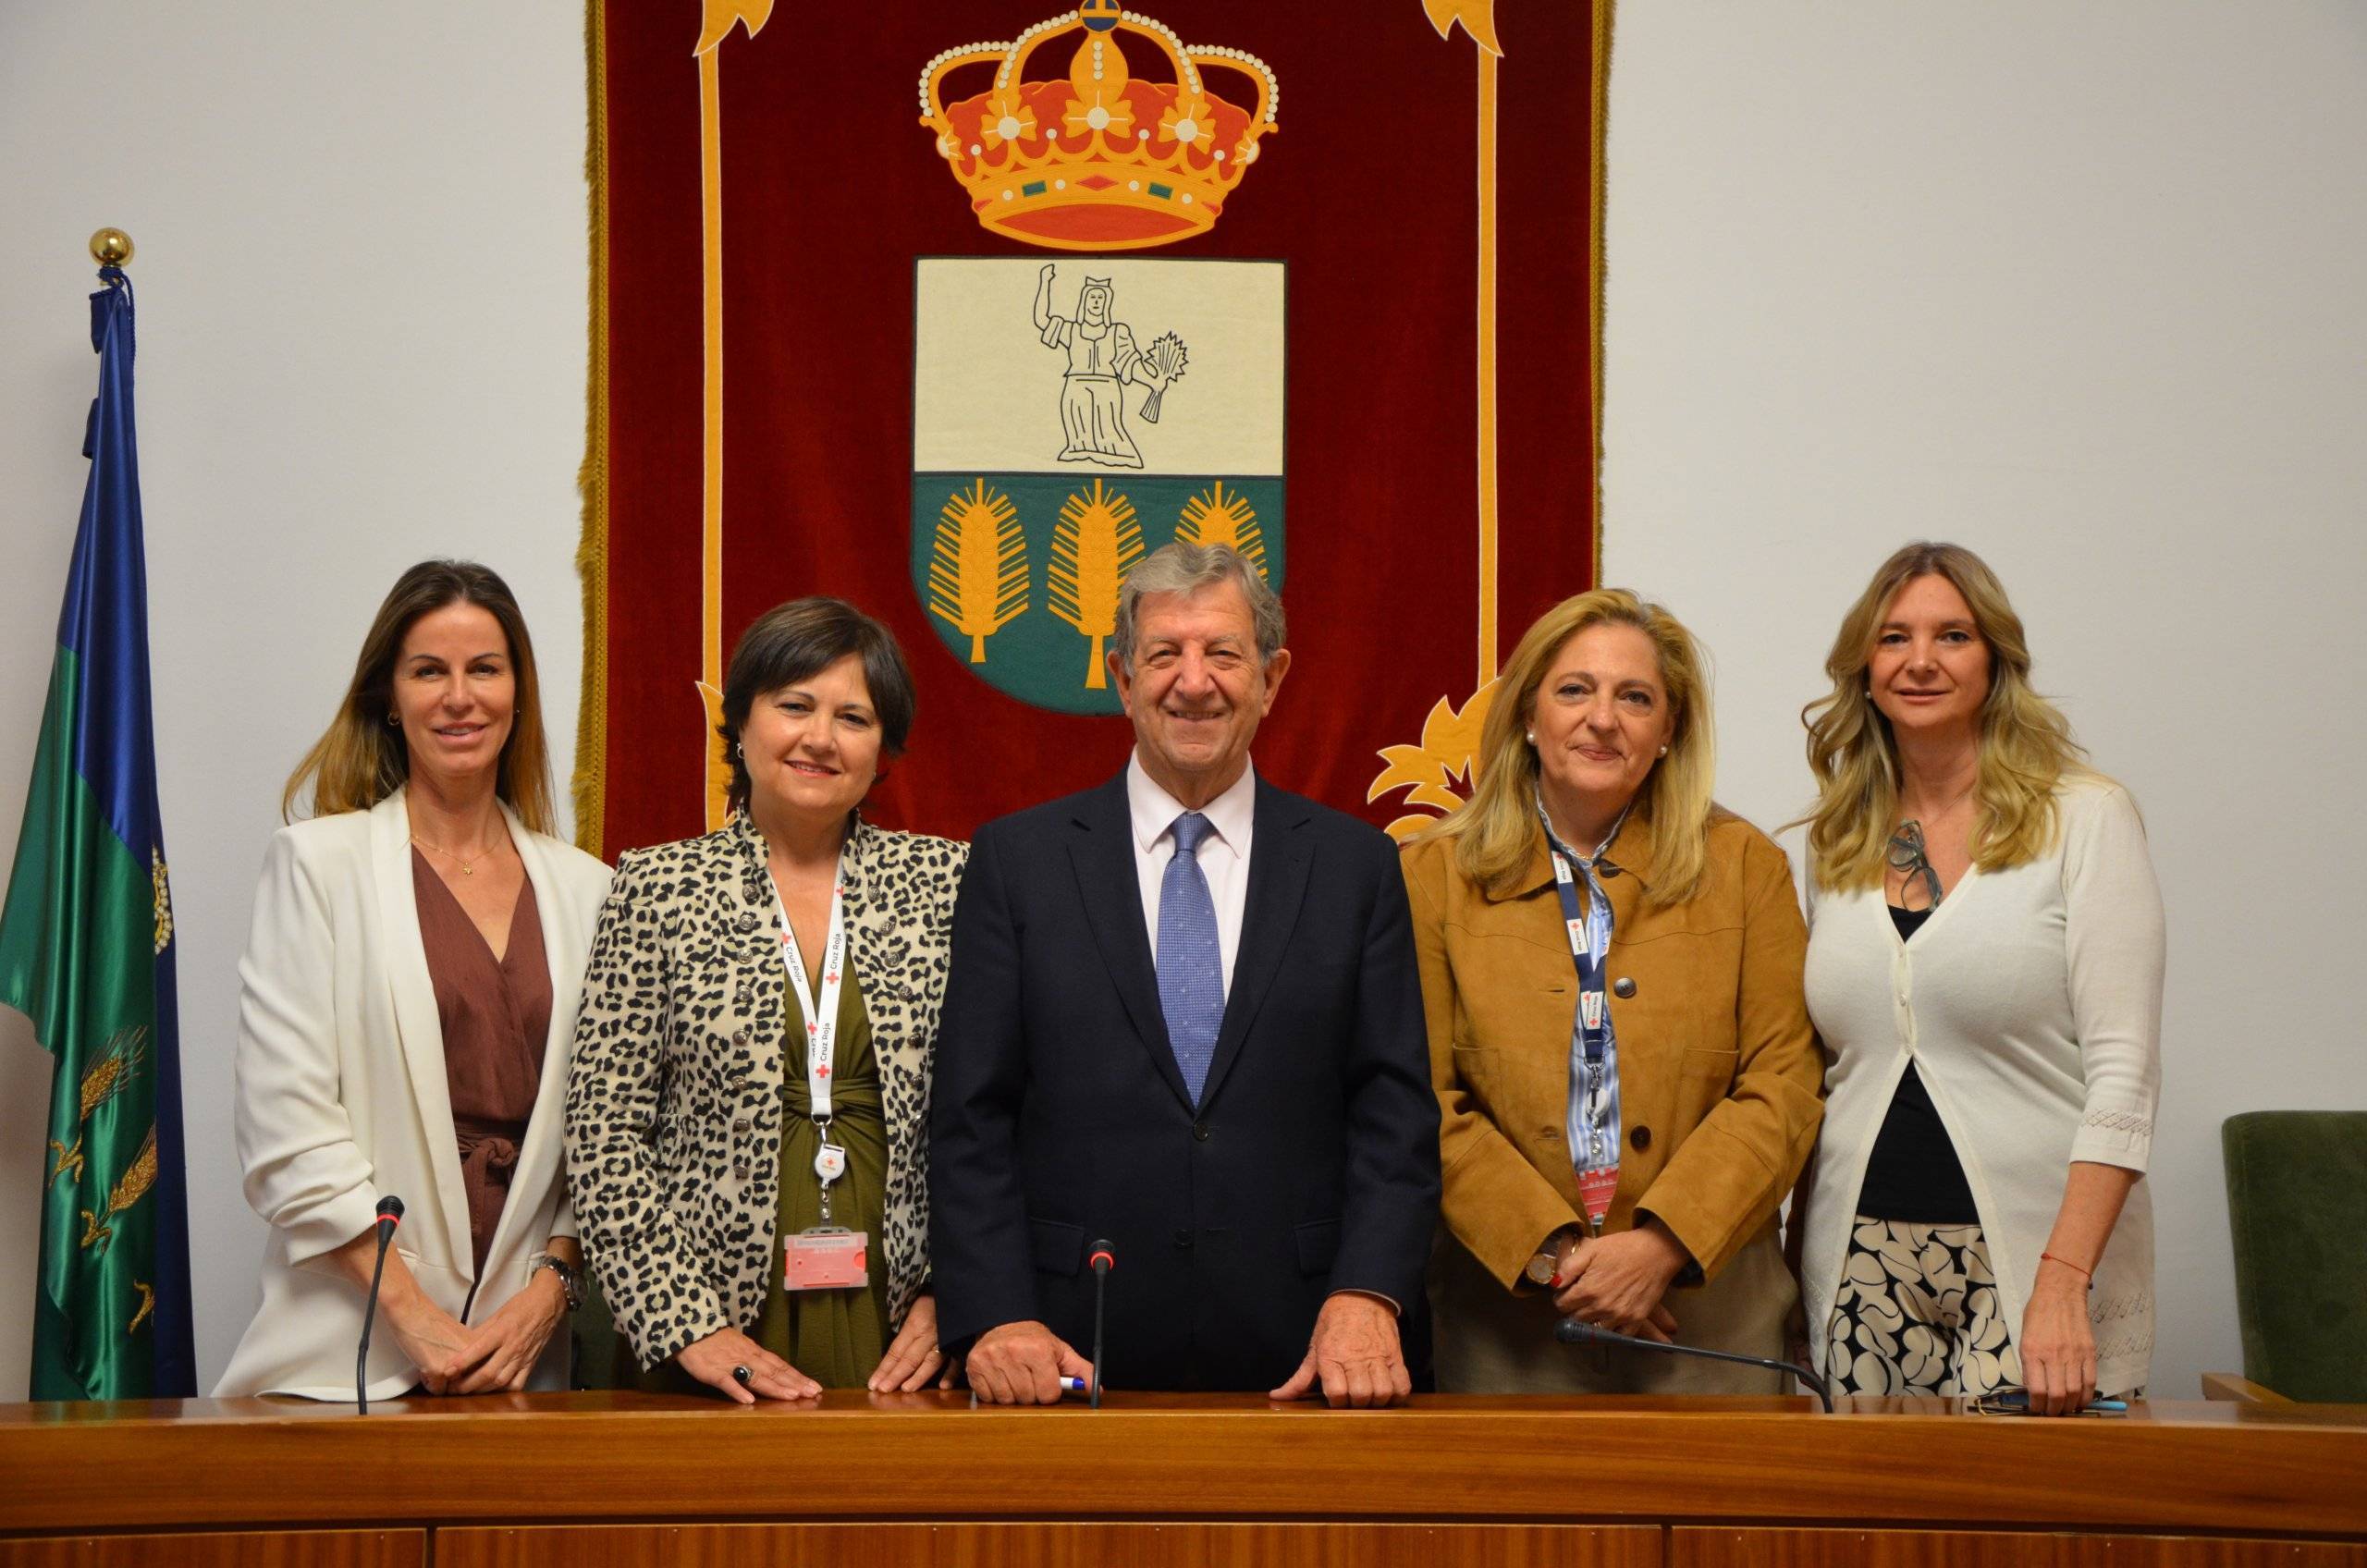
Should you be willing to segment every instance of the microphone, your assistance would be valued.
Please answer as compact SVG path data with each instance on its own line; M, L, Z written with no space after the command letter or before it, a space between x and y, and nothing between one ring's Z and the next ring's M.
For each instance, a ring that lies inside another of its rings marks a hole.
M1107 1276L1114 1265L1114 1255L1111 1243L1104 1239L1094 1241L1090 1245L1088 1261L1095 1276L1095 1294L1092 1384L1090 1391L1090 1408L1100 1408L1102 1382L1104 1300Z
M356 1374L358 1415L367 1415L366 1361L386 1253L405 1208L399 1196L386 1195L377 1203L375 1262L367 1297L357 1354Z
M1613 1345L1754 1366L1783 1373L1803 1383L1817 1398L1824 1414L1833 1414L1832 1401L1821 1382L1804 1368L1791 1363L1634 1337L1571 1317L1563 1317L1553 1330L1559 1342L1584 1345Z

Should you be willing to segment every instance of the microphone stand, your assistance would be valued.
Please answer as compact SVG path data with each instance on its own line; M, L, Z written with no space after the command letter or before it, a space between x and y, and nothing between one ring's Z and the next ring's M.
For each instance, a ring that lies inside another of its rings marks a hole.
M357 1415L366 1415L368 1411L366 1365L375 1311L381 1287L385 1259L393 1235L404 1211L400 1198L390 1195L381 1199L377 1207L375 1259L358 1347L356 1366Z
M1801 1382L1816 1396L1824 1414L1833 1414L1831 1397L1820 1379L1799 1366L1785 1362L1633 1337L1566 1317L1558 1322L1554 1331L1557 1341L1569 1344L1612 1344L1682 1356L1692 1356L1781 1372Z
M1104 1301L1107 1277L1114 1264L1113 1249L1107 1240L1097 1240L1092 1243L1089 1259L1095 1277L1094 1327L1091 1384L1089 1408L1100 1409L1102 1386Z

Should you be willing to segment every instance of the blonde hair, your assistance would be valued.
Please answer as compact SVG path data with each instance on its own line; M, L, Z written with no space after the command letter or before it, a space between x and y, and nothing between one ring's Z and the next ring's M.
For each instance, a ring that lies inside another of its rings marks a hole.
M1695 639L1666 609L1624 589L1604 588L1573 596L1551 608L1527 631L1502 674L1485 721L1472 794L1459 808L1419 839L1453 838L1457 867L1490 894L1501 898L1515 892L1536 851L1539 829L1537 818L1538 756L1526 736L1535 714L1537 692L1566 642L1593 625L1634 626L1652 642L1673 714L1668 755L1656 762L1641 788L1637 811L1653 826L1653 869L1645 901L1661 908L1692 898L1705 872L1714 774L1714 731L1706 674Z
M456 603L475 604L489 612L504 630L514 676L515 705L511 730L499 760L496 791L531 832L548 834L556 822L547 747L540 715L538 680L530 639L515 596L498 575L480 564L453 560L429 560L405 570L382 603L362 645L350 681L333 722L299 765L283 790L283 820L294 821L298 800L310 785L310 815L322 816L373 808L407 782L411 765L408 746L399 726L390 725L395 668L409 629L423 616Z
M1990 687L1981 713L1972 864L1984 872L2027 864L2052 847L2058 826L2055 789L2066 777L2092 775L2063 714L2030 685L2031 660L2022 623L1992 570L1973 552L1951 544L1916 541L1886 559L1846 615L1824 666L1834 690L1803 709L1808 757L1821 791L1807 822L1813 876L1819 888L1836 891L1879 885L1899 800L1899 765L1892 727L1872 702L1867 674L1877 633L1893 601L1910 582L1928 574L1942 577L1962 594L1990 656Z

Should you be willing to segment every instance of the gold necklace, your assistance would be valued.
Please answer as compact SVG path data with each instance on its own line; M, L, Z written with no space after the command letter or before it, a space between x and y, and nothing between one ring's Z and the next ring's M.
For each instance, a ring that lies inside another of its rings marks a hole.
M474 864L483 863L498 852L507 841L498 841L477 851L473 861L463 857L459 852L430 842L412 834L409 841L421 847L448 857L458 864L465 876L472 876Z

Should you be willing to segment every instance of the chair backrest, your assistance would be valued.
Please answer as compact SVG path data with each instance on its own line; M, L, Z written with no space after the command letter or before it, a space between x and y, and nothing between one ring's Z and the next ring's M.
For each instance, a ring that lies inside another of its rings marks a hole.
M2367 1403L2367 1111L2270 1111L2236 1115L2222 1125L2245 1377L2295 1401Z

